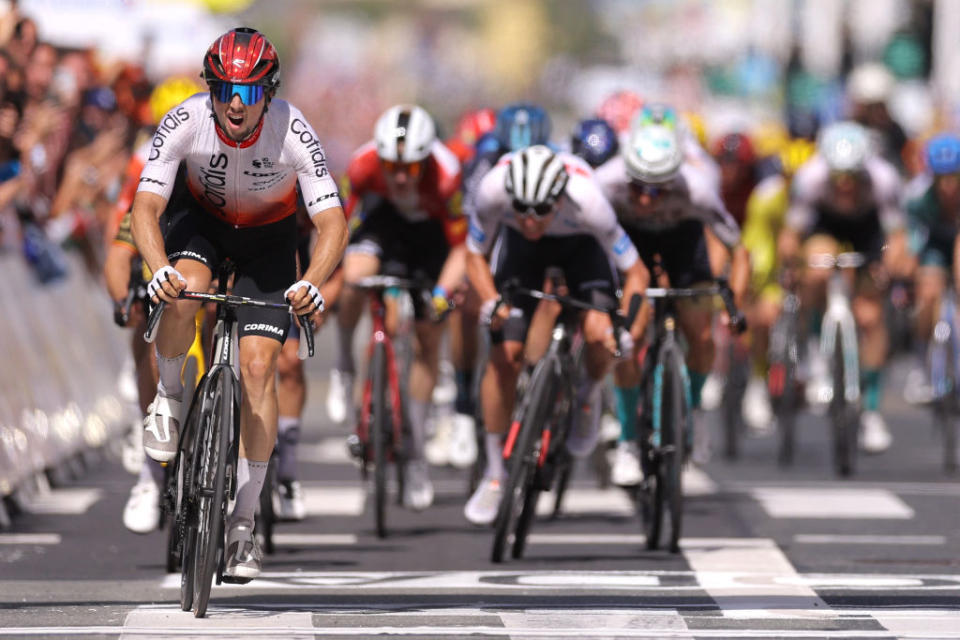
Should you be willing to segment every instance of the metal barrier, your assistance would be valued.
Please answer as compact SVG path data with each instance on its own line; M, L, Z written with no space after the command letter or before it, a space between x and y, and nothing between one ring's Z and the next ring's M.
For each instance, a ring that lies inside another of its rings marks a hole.
M126 333L113 325L110 302L101 283L90 276L76 256L69 256L70 269L67 278L55 284L41 285L35 279L19 253L0 254L0 422L0 498L11 494L28 480L49 469L53 469L88 449L99 447L122 432L129 421L127 405L120 400L117 390L117 380L127 349ZM5 516L0 506L0 526L4 525Z

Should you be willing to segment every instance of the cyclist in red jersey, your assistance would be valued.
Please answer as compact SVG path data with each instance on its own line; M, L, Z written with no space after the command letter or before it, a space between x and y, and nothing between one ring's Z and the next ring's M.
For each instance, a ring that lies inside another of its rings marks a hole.
M203 76L211 92L192 96L160 120L133 205L132 228L136 243L153 274L147 290L155 302L162 300L170 304L159 325L156 343L159 379L158 393L145 420L144 447L147 454L162 462L176 456L183 385L180 376L186 352L194 336L194 316L200 303L176 299L182 289L206 291L220 262L229 257L238 265L234 293L281 302L287 299L296 315L315 315L324 309L319 288L340 261L348 235L336 185L326 165L325 153L315 133L297 108L274 96L280 80L280 67L275 48L254 29L236 28L220 36L205 53ZM243 394L240 453L235 506L228 519L226 575L243 580L259 576L262 556L253 534L253 519L277 432L276 362L290 323L290 314L283 310L241 309L238 313L240 378ZM309 267L297 282L296 186L297 182L318 235ZM185 163L188 195L167 210L169 226L164 237L156 220L167 209L179 163Z
M456 206L450 205L460 185L460 166L455 155L436 138L434 121L423 108L412 105L397 105L387 110L376 122L374 139L356 151L347 170L351 190L346 207L353 228L343 265L346 284L377 273L399 276L421 274L437 283L433 293L434 312L448 311L450 295L464 280L466 223ZM403 499L406 506L419 510L432 505L433 493L424 458L425 422L437 375L439 350L443 325L431 321L420 305L415 304L417 346L410 376L408 411L412 434ZM365 301L363 292L346 286L339 301L338 326L340 331L339 350L336 370L332 372L327 408L332 420L339 422L354 419L353 387L355 367L352 348L354 331Z
M483 135L493 130L496 123L496 112L488 107L467 112L461 116L457 123L453 136L445 141L446 146L456 155L463 167L476 155L476 143Z

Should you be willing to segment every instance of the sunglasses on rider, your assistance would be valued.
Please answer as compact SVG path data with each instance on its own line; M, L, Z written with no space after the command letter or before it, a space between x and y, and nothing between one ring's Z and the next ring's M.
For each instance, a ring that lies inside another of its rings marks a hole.
M385 160L381 159L381 163L385 171L389 173L396 173L401 172L413 177L417 177L421 173L423 166L422 162L405 163L403 162Z
M262 85L238 84L223 82L211 83L210 87L213 94L220 102L227 103L231 102L234 95L238 95L243 103L248 106L256 104L264 97L265 89Z
M660 185L637 182L630 182L629 185L631 192L635 195L644 195L654 199L668 190Z
M512 201L512 206L516 213L524 216L528 215L532 215L537 218L545 217L554 211L554 203L547 202L534 205L529 205L515 198Z

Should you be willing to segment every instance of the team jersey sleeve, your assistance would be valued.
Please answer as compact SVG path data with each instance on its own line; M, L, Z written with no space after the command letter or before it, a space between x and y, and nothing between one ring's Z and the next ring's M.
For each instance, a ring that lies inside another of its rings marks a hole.
M754 292L759 292L765 285L774 281L778 262L776 241L789 203L787 182L781 175L774 175L757 185L748 199L742 237L742 243L750 254Z
M568 195L579 206L585 226L601 245L619 270L624 271L633 266L640 258L637 249L617 220L616 213L591 175L572 174L567 186Z
M826 164L816 156L797 170L791 184L791 202L785 218L785 227L806 236L811 232L817 216L816 211L816 203L824 189L828 174Z
M462 174L460 162L455 153L448 147L439 141L435 141L431 150L431 154L437 166L437 193L438 197L445 207L446 213L443 222L445 236L450 247L457 246L464 242L467 232L467 222L463 214L462 199L460 195L460 190Z
M733 216L728 212L719 195L710 176L702 171L685 165L683 171L683 175L690 191L690 201L693 207L695 216L701 219L727 248L732 249L740 243L740 228Z
M498 165L486 173L477 186L473 208L469 215L468 233L466 243L468 251L478 254L485 255L489 253L495 239L500 219L504 212L510 205L506 197L505 182L506 165Z
M189 99L172 109L160 122L151 142L150 150L140 176L137 192L145 192L154 193L168 200L172 194L180 162L186 158L195 141L200 118L196 102L206 100L206 96L200 95Z
M339 193L336 182L328 169L324 150L313 128L298 109L290 105L290 112L288 130L285 140L285 151L290 154L291 163L297 174L307 211L311 218L328 209L341 206Z

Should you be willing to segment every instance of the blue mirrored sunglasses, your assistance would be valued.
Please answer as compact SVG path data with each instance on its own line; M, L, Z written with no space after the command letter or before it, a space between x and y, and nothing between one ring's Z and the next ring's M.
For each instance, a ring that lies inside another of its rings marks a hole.
M234 95L238 95L243 103L248 106L256 104L263 98L265 91L264 87L260 85L242 84L238 84L222 82L211 83L211 89L214 95L220 102L229 103L232 99Z

